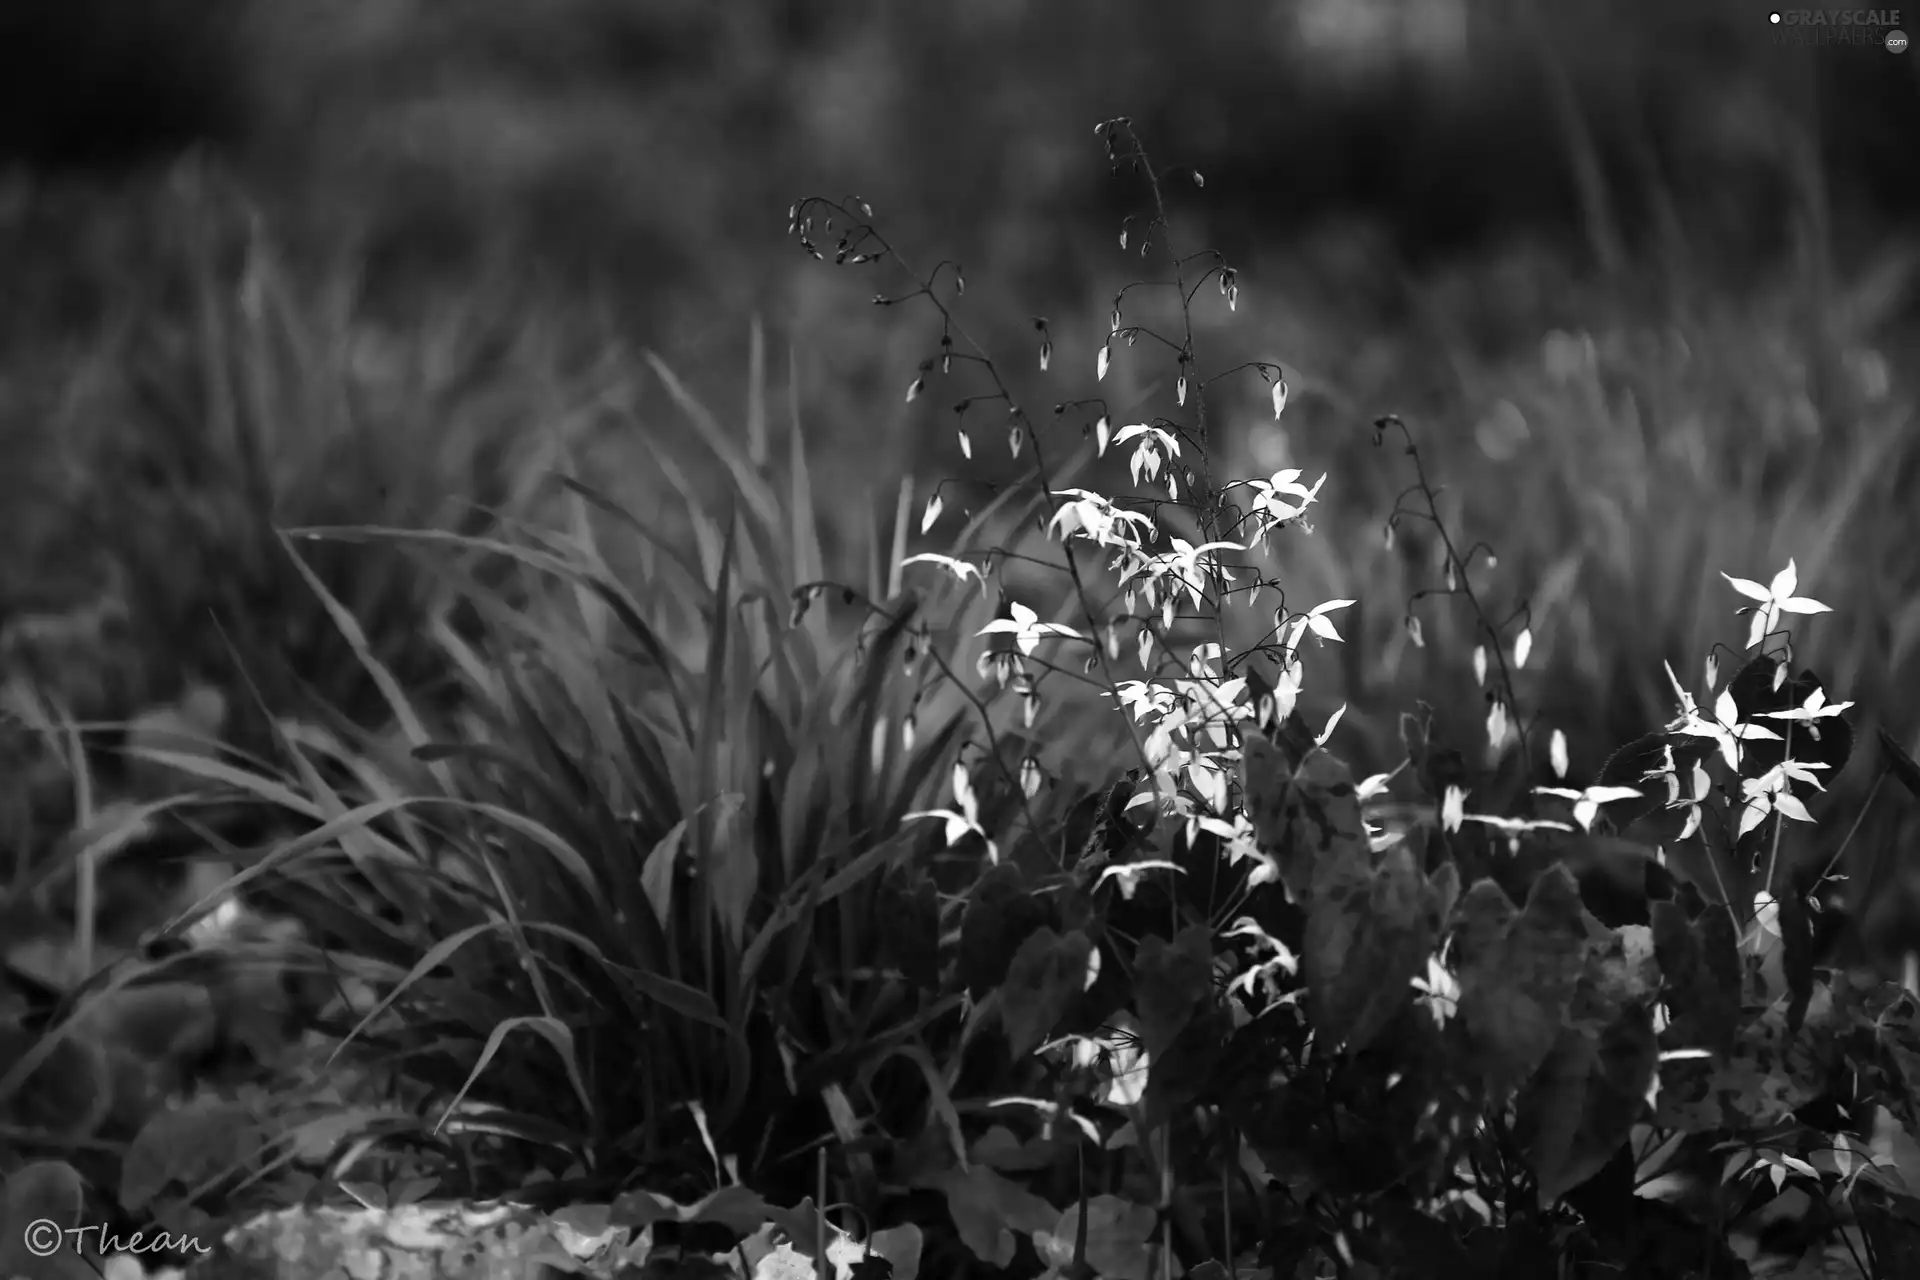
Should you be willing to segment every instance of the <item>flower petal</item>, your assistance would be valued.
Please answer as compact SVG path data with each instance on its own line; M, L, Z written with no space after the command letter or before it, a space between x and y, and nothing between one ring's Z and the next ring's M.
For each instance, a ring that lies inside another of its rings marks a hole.
M1794 560L1790 558L1788 566L1775 575L1770 585L1768 595L1775 600L1783 600L1793 595L1797 587L1797 568Z

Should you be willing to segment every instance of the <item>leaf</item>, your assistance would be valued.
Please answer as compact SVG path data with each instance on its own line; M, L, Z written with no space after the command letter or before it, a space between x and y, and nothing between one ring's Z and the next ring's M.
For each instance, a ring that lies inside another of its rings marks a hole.
M1545 1062L1517 1101L1516 1129L1536 1176L1541 1207L1547 1208L1600 1171L1626 1141L1645 1109L1645 1095L1657 1069L1658 1051L1649 1007L1635 1004L1624 1009L1619 1019L1600 1033L1570 1028L1562 1030Z
M898 966L908 980L927 991L937 989L940 979L939 934L940 926L937 889L931 878L922 878L910 889L904 888L889 876L878 885L877 896L880 906L878 930L883 952L891 962Z
M1085 933L1075 930L1062 937L1049 927L1041 927L1024 941L1014 956L1000 989L1000 1016L1009 1041L1010 1055L1016 1063L1034 1051L1065 1015L1077 995L1085 989L1092 946Z
M1721 1054L1731 1050L1739 1031L1741 1011L1741 973L1735 928L1726 910L1710 909L1697 921L1690 920L1678 902L1655 902L1651 912L1656 959L1663 981L1662 1000L1669 1012L1668 1043L1677 1048L1705 1048Z
M1655 731L1622 745L1604 763L1595 781L1594 787L1626 787L1638 790L1641 798L1617 800L1608 804L1605 811L1616 830L1623 832L1640 820L1653 815L1660 830L1643 838L1652 843L1669 843L1677 838L1684 817L1679 813L1663 810L1666 794L1658 783L1649 783L1644 775L1666 768L1666 750L1671 747L1675 766L1685 776L1695 763L1705 759L1715 749L1709 740L1689 737L1670 738L1665 732Z
M102 1044L120 1046L152 1061L197 1060L215 1041L220 1025L213 997L204 985L188 982L155 982L101 993L84 1003L75 1015ZM266 976L272 988L278 989L280 975L268 970Z
M1355 1052L1365 1048L1411 998L1411 979L1422 973L1436 946L1440 925L1437 891L1421 873L1409 846L1404 841L1388 851L1379 869L1315 888L1306 923L1300 959L1315 1033L1330 1047Z
M1899 1175L1909 1188L1920 1187L1920 1143L1911 1136L1920 1132L1920 1034L1913 1025L1913 1005L1909 1002L1906 1007L1907 1018L1887 1020L1906 1024L1888 1034L1887 1056L1891 1059L1893 1068L1885 1100L1888 1122L1897 1132L1890 1141Z
M40 1161L23 1165L0 1181L0 1276L17 1276L34 1280L89 1280L97 1273L74 1246L87 1241L64 1233L89 1225L81 1220L86 1208L85 1185L79 1173L65 1161Z
M919 1264L924 1250L924 1237L919 1227L910 1222L874 1231L865 1244L870 1258L883 1259L890 1263L892 1280L917 1280Z
M1107 1194L1090 1197L1086 1207L1087 1240L1085 1261L1102 1280L1152 1280L1156 1254L1151 1244L1157 1220L1153 1208ZM1050 1230L1035 1233L1035 1244L1043 1260L1062 1267L1072 1261L1081 1219L1080 1205L1069 1206Z
M932 1180L932 1185L946 1195L949 1214L962 1240L977 1259L991 1267L1005 1268L1013 1261L1017 1237L1050 1230L1061 1216L1051 1204L983 1165L966 1171L947 1170Z
M1797 1036L1787 1030L1786 1005L1776 1003L1740 1032L1729 1053L1710 1059L1680 1059L1663 1064L1655 1114L1655 1124L1694 1133L1727 1128L1738 1134L1769 1128L1816 1097L1827 1087L1830 1069L1812 1036L1804 1031Z
M787 1243L773 1249L776 1256L784 1249L793 1265L790 1270L780 1270L763 1259L755 1263L754 1280L762 1280L762 1272L770 1273L766 1280L789 1275L808 1280L817 1275L819 1269L814 1266L816 1243L823 1233L830 1261L842 1236L841 1231L816 1208L813 1198L809 1195L789 1209L770 1204L765 1209L766 1234L756 1232L754 1238L742 1243L748 1261L753 1262L754 1246L766 1240L784 1238Z
M656 844L642 863L639 885L663 929L669 928L673 922L672 908L675 865L681 854L687 830L687 821L683 817Z
M1638 842L1581 831L1547 837L1541 842L1574 872L1585 905L1602 922L1610 926L1629 923L1647 924L1652 901L1671 899L1672 891L1655 849ZM1575 806L1576 821L1580 818L1582 803L1605 802L1605 793L1588 792Z
M360 1134L377 1121L394 1120L405 1114L397 1109L367 1106L345 1108L329 1111L291 1127L283 1132L287 1147L301 1162L321 1162L329 1160L343 1143Z
M493 1028L466 1079L448 1106L448 1114L454 1113L497 1055L509 1034L522 1029L530 1031L547 1041L561 1059L569 1081L586 1115L592 1116L594 1100L580 1071L572 1030L562 1020L542 1015L525 1015L501 1019Z
M1196 1012L1205 1005L1212 995L1212 961L1211 930L1203 923L1183 928L1171 945L1158 935L1149 935L1140 942L1135 959L1135 1003L1148 1062L1158 1061Z
M1916 800L1920 800L1920 766L1883 728L1878 731L1879 744L1886 759L1886 766Z
M774 1216L768 1203L747 1188L735 1185L721 1188L691 1205L684 1206L666 1197L643 1191L628 1192L618 1197L608 1209L609 1226L643 1230L660 1221L715 1223L741 1236L751 1235Z
M1821 714L1809 720L1778 717L1778 713L1799 710L1823 695L1824 684L1814 672L1805 668L1792 680L1780 680L1786 665L1769 655L1761 655L1744 664L1727 687L1741 722L1769 728L1778 736L1745 738L1741 745L1744 776L1755 777L1781 763L1790 754L1795 761L1826 766L1818 771L1820 787L1831 787L1851 758L1854 741L1854 727L1844 714ZM1805 804L1818 794L1815 785L1803 779L1794 779L1791 793Z
M376 1183L356 1179L350 1180L344 1178L336 1180L339 1189L364 1207L383 1212L389 1207L387 1191Z
M1463 972L1481 963L1483 958L1491 956L1501 946L1519 911L1496 882L1484 877L1470 886L1459 905L1460 926L1456 941L1455 956Z
M1017 863L999 862L980 877L969 893L959 940L959 972L970 996L979 1001L1006 978L1014 954L1029 936L1048 921L1045 907L1033 898Z
M1658 1067L1659 1048L1653 1027L1652 1006L1661 991L1653 932L1648 926L1629 925L1593 936L1587 945L1584 969L1553 1050L1517 1100L1517 1132L1535 1170L1542 1206L1548 1206L1598 1172L1619 1150L1646 1111L1646 1097Z
M261 1140L253 1115L241 1104L201 1095L176 1108L157 1111L135 1137L122 1164L119 1193L121 1206L134 1212L146 1207L173 1182L191 1187L243 1167L261 1152Z
M0 1241L0 1247L13 1244L20 1228L29 1223L44 1219L52 1221L63 1230L78 1225L85 1205L84 1183L78 1172L64 1161L39 1161L21 1166L0 1182L0 1205L5 1207L0 1219L7 1232L6 1238Z
M1536 880L1524 909L1513 916L1511 903L1493 882L1484 879L1470 888L1461 910L1468 920L1459 944L1460 982L1459 1013L1497 1090L1523 1085L1555 1045L1586 962L1588 930L1576 883L1563 864L1555 863Z
M1816 948L1813 918L1804 893L1796 886L1787 885L1779 895L1776 922L1781 938L1783 971L1789 997L1785 1020L1789 1031L1798 1034L1804 1022L1814 987Z
M1652 929L1646 926L1628 925L1609 930L1589 943L1585 969L1568 1012L1568 1026L1598 1035L1620 1018L1626 1008L1633 1006L1649 1007L1661 990Z
M1291 900L1305 903L1316 881L1338 881L1372 866L1358 792L1347 766L1324 749L1308 752L1297 771L1289 763L1281 747L1261 735L1249 734L1242 743L1243 804L1259 851L1272 859Z
M441 1179L434 1177L420 1177L400 1180L392 1187L391 1197L392 1203L397 1206L405 1206L422 1202L441 1185ZM604 1205L601 1212L604 1216Z
M1920 1200L1901 1195L1863 1178L1853 1183L1849 1199L1880 1275L1920 1275Z
M735 790L716 795L708 809L712 833L706 844L707 861L697 871L706 887L709 908L731 944L744 948L749 937L750 917L760 883L761 864L750 827L752 816L748 809L748 798Z
M429 740L423 724L396 678L376 657L357 618L329 592L321 579L298 553L286 531L279 530L276 535L284 551L305 583L319 600L331 620L383 697L410 745L424 746ZM448 782L448 776L435 770L443 782Z
M973 1143L968 1155L969 1160L1006 1172L1036 1171L1052 1164L1059 1156L1059 1143L1039 1135L1025 1142L1005 1125L995 1125Z
M1445 922L1453 918L1455 908L1461 898L1460 873L1457 864L1449 861L1441 865L1429 878L1433 896L1432 905L1436 919L1444 926Z

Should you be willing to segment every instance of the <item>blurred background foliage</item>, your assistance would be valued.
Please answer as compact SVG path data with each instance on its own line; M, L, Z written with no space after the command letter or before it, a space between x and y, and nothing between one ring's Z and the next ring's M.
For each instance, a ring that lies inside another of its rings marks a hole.
M312 696L353 716L378 712L362 671L271 537L275 524L497 527L539 518L557 460L586 461L611 495L643 507L668 484L654 460L684 424L638 352L655 350L707 404L742 404L755 316L831 492L827 544L853 577L908 472L984 496L935 395L908 407L901 391L937 334L920 318L867 304L897 279L849 280L793 251L782 218L797 195L858 193L915 259L965 262L975 323L1039 403L1086 394L1114 289L1139 273L1115 238L1129 196L1103 172L1090 124L1129 114L1162 160L1206 175L1174 211L1187 244L1219 247L1243 272L1240 312L1199 309L1208 360L1279 359L1296 387L1284 426L1264 421L1257 387L1220 391L1226 475L1293 465L1331 473L1317 538L1295 540L1280 571L1297 606L1351 596L1346 653L1318 664L1308 714L1351 702L1346 751L1361 769L1393 763L1395 714L1422 696L1470 742L1482 709L1468 672L1472 620L1433 610L1419 651L1400 625L1405 597L1438 579L1433 547L1413 534L1387 549L1380 530L1409 472L1363 428L1396 411L1418 431L1453 529L1499 553L1484 586L1495 618L1530 600L1538 646L1527 695L1573 739L1575 777L1589 777L1612 746L1670 716L1662 659L1691 672L1710 643L1738 635L1720 570L1763 580L1796 556L1804 589L1840 612L1809 627L1803 656L1874 725L1915 747L1920 573L1911 520L1920 458L1909 353L1917 348L1920 61L1875 47L1778 47L1761 7L1739 0L1291 0L978 0L958 7L856 0L69 0L0 14L0 262L10 301L0 321L1 650L81 717L126 716L203 678L233 689L236 652L271 704ZM316 547L314 571L365 623L382 662L419 687L449 676L428 631L460 620L441 583L395 550ZM1163 389L1145 360L1121 360L1105 389L1123 417ZM1030 319L1042 312L1062 347L1049 383L1032 370Z

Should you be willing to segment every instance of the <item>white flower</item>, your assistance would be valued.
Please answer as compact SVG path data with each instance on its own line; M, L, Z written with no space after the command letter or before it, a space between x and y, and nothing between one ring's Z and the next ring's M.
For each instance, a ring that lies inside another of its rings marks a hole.
M1715 720L1709 721L1696 710L1675 731L1682 734L1713 738L1719 743L1721 754L1729 768L1737 772L1739 768L1739 743L1750 740L1780 740L1780 735L1765 727L1741 722L1731 690L1724 690L1715 702Z
M1797 571L1794 561L1790 559L1788 566L1777 574L1766 588L1753 581L1722 574L1739 594L1762 603L1754 612L1747 645L1750 649L1759 645L1764 637L1777 628L1782 613L1811 614L1831 611L1829 606L1810 598L1798 597L1793 594L1797 587Z
M1076 639L1083 638L1073 629L1063 624L1040 622L1034 610L1023 604L1015 602L1010 605L1011 618L992 620L976 634L981 636L998 633L1012 633L1021 652L1029 657L1033 654L1041 638L1049 635Z
M947 556L931 553L922 553L902 559L902 564L927 563L940 565L962 582L980 579L980 571L978 567L970 563Z
M1758 713L1762 717L1806 722L1809 733L1815 741L1819 741L1818 719L1840 715L1855 703L1848 701L1830 705L1826 703L1824 690L1817 687L1799 707L1783 711Z
M1535 793L1546 794L1573 801L1575 819L1583 829L1590 830L1592 820L1597 815L1600 805L1619 800L1638 798L1643 794L1636 788L1620 786L1592 786L1582 790L1554 787L1535 787Z
M985 841L986 835L979 823L978 804L966 765L962 762L956 762L953 768L952 781L956 810L946 809L910 812L903 816L903 820L909 821L922 818L938 818L944 821L946 842L950 846L969 832L978 833ZM998 861L997 849L993 841L986 840L990 863Z

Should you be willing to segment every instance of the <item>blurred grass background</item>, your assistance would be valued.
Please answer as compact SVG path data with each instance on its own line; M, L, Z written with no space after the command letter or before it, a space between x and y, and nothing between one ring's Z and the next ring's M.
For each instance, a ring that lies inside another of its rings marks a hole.
M236 688L235 653L274 707L309 698L358 716L379 713L363 670L279 552L274 526L364 524L485 530L545 518L556 460L582 462L620 502L667 511L662 442L686 426L640 353L655 350L706 403L744 412L752 318L766 324L773 386L790 385L843 575L860 577L871 528L891 517L901 475L971 477L935 396L907 407L900 391L936 335L922 319L867 304L889 281L847 278L794 252L782 216L797 195L858 193L916 259L964 261L974 322L1039 404L1086 393L1114 291L1139 269L1115 238L1131 189L1107 180L1090 124L1128 113L1164 163L1196 166L1208 181L1175 209L1187 246L1218 246L1243 272L1240 311L1201 304L1202 346L1211 365L1278 359L1296 386L1284 427L1228 392L1225 475L1294 465L1330 473L1315 538L1294 540L1280 569L1295 602L1354 597L1345 661L1318 664L1306 709L1322 716L1345 700L1356 766L1392 764L1394 714L1423 696L1468 740L1481 708L1468 673L1471 619L1430 612L1424 652L1406 642L1401 602L1438 578L1429 542L1380 538L1405 462L1366 443L1373 416L1396 411L1415 427L1453 532L1500 555L1484 586L1498 613L1531 599L1538 655L1522 691L1573 739L1575 777L1669 713L1663 658L1691 672L1710 643L1740 635L1720 570L1764 580L1795 556L1804 589L1838 611L1803 628L1803 656L1874 725L1915 746L1920 583L1911 498L1920 470L1910 353L1920 326L1911 125L1920 118L1920 62L1870 47L1779 47L1753 5L1445 0L1233 0L1185 9L1139 0L989 0L949 9L843 0L471 0L455 6L408 0L91 1L8 11L0 255L11 302L0 322L1 651L81 718L125 717L200 678ZM431 628L461 623L444 583L395 549L316 547L315 572L365 623L381 661L418 688L453 683ZM1047 313L1061 349L1049 384L1031 369L1029 316ZM1120 360L1106 390L1118 405L1153 388L1146 361Z

